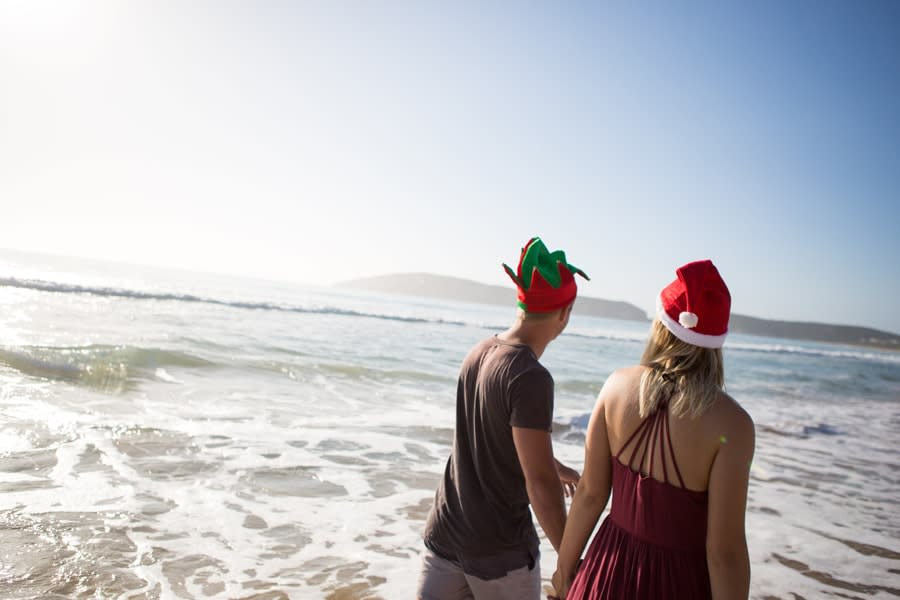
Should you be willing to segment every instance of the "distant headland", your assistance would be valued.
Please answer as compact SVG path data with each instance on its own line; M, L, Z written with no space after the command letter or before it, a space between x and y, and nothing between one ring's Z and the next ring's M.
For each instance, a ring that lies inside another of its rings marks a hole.
M485 304L510 305L515 299L513 290L508 287L488 285L465 279L426 273L400 273L352 280L339 283L335 287L423 297L433 297ZM900 335L863 327L807 322L793 322L762 319L733 313L729 325L730 332L742 334L874 347L900 351ZM590 297L578 297L577 313L604 318L635 321L649 321L645 311L630 303Z

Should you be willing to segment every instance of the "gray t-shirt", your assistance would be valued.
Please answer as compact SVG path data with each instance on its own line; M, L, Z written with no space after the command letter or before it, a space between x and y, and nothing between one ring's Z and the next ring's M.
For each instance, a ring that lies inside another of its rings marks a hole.
M509 343L492 336L478 344L469 352L462 365L458 381L456 423L454 445L426 525L424 537L426 546L439 555L461 564L466 572L484 578L500 577L508 571L533 564L537 557L538 537L532 521L525 481L512 436L512 426L551 431L553 407L553 379L527 345Z

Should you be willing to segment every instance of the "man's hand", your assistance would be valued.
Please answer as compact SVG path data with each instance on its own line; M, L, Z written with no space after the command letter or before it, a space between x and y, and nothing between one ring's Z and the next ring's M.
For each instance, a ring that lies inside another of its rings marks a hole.
M564 489L565 497L573 497L578 483L580 479L580 474L575 470L554 459L557 473Z

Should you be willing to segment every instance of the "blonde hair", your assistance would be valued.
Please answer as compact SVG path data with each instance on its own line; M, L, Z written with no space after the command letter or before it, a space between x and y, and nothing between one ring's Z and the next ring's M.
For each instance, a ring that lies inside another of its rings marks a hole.
M659 320L655 319L651 327L651 335L639 364L647 367L640 380L639 411L642 418L650 414L668 399L674 416L688 415L692 418L699 416L712 405L720 391L724 389L724 369L721 349L709 349L686 343L671 333Z

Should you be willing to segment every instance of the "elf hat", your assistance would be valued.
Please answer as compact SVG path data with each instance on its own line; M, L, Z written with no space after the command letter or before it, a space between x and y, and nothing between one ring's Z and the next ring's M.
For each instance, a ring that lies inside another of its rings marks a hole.
M716 268L710 260L701 260L684 265L676 270L677 279L662 290L657 301L657 316L666 328L679 339L690 344L706 348L720 348L724 343L727 333L731 302L729 290Z
M517 286L518 306L527 312L538 313L556 311L570 304L577 296L577 287L574 277L575 272L589 281L589 277L584 272L567 262L564 251L558 250L550 253L539 237L533 237L522 250L516 273L505 262L502 267Z

